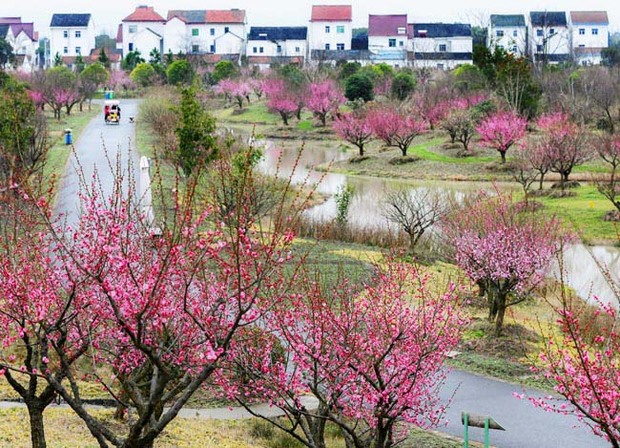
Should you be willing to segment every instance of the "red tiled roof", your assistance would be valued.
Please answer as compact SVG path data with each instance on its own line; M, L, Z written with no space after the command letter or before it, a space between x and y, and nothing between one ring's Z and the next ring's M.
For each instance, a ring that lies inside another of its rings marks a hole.
M572 23L591 24L609 24L608 16L606 11L571 11L570 15Z
M406 37L407 35L407 16L406 14L399 15L369 15L368 36L396 36L400 34ZM403 29L402 33L397 32L399 28Z
M159 14L155 11L153 7L145 6L138 6L132 14L123 19L123 22L165 22L166 20Z
M246 14L245 10L234 9L230 10L206 10L206 23L238 23L242 24L245 23Z
M118 26L116 38L117 43L122 43L123 41L123 29L122 24L119 24Z
M352 5L313 5L312 10L311 21L352 21Z
M121 60L121 56L120 52L116 52L105 49L106 55L107 55L111 62L118 62ZM99 59L101 48L96 48L92 50L91 51L89 57L90 61L93 62L97 62Z

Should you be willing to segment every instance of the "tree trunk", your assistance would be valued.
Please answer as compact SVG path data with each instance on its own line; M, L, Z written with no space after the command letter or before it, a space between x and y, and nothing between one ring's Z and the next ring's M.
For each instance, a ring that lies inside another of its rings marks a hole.
M281 117L283 121L284 125L288 126L288 118L286 113L282 112L280 112Z
M365 156L364 155L364 145L362 144L360 145L358 145L359 151L360 158L361 157Z
M497 308L497 314L495 322L495 329L494 336L497 337L501 336L506 308L506 294L498 291L496 296L497 298L496 302Z
M30 403L26 403L29 415L32 447L35 448L46 448L46 442L44 425L43 414L44 408L36 404Z
M506 152L504 151L500 151L501 159L501 163L504 164L506 163Z
M401 152L403 157L405 157L407 154L408 147L406 146L401 146Z

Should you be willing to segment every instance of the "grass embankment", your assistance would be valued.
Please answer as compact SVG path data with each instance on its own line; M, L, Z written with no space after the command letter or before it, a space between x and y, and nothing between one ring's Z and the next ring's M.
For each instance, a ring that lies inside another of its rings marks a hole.
M60 120L55 119L50 111L46 112L48 123L49 138L48 142L49 146L46 162L43 171L44 178L46 182L54 181L57 182L63 176L67 162L72 150L72 145L65 145L65 129L72 129L73 142L75 142L92 119L102 112L96 104L89 111L86 105L81 113L76 107L69 116L63 114Z

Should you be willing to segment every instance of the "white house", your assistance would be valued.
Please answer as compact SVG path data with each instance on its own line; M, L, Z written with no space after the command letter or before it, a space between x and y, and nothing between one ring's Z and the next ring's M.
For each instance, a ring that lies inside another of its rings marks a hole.
M452 69L459 65L473 63L473 41L470 24L457 23L451 24L441 23L414 23L412 28L414 59L414 67L422 68Z
M257 66L262 69L268 68L273 64L282 64L291 63L303 65L307 51L307 27L251 27L248 36L247 50L248 62L250 65Z
M352 28L352 5L313 5L312 10L309 30L310 50L351 50Z
M133 13L126 17L122 21L122 30L121 34L123 55L133 51L139 51L144 59L148 59L150 52L155 49L162 54L163 48L164 26L167 21L150 6L138 6Z
M396 67L407 65L407 51L411 50L409 42L411 41L408 31L407 14L400 14L398 15L369 15L368 30L368 48L373 59L377 62L383 62Z
M20 17L5 17L0 19L0 37L6 40L11 46L16 57L16 69L22 71L28 72L36 68L38 62L37 57L36 50L38 46L38 34L34 30L34 24L31 22L22 22Z
M164 33L164 51L175 53L188 53L203 54L207 53L240 55L244 53L246 29L246 15L244 10L233 9L229 10L169 10Z
M86 58L95 47L95 25L90 14L53 14L50 26L50 55L53 60L58 54L66 64L71 65L76 57L80 55Z
M569 13L571 29L571 45L575 62L584 65L597 65L601 63L601 51L609 46L609 19L606 11L573 11Z
M490 17L490 26L488 30L487 41L487 47L491 49L496 47L501 48L512 54L519 56L527 56L528 43L527 28L524 15L520 14L514 15L502 15L492 14Z
M570 43L570 35L565 12L541 11L543 12L530 12L529 16L530 22L530 49L533 62L551 63L555 64L569 60L571 52Z

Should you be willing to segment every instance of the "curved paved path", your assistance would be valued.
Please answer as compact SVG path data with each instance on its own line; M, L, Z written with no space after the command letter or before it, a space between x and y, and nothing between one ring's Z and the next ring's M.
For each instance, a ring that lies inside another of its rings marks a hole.
M139 100L128 100L121 100L122 118L119 125L108 125L104 123L103 112L90 122L77 140L74 140L73 153L69 158L56 200L55 209L57 214L63 214L69 224L75 224L79 215L79 196L80 184L78 162L82 169L86 180L90 184L94 170L98 173L104 194L111 192L114 179L114 166L117 156L120 156L123 169L128 166L128 149L132 148L131 157L137 180L138 164L138 156L134 146L135 134L135 125L129 122L129 116L136 116ZM102 101L93 102L93 107L102 109L103 105Z
M490 415L506 428L505 432L491 431L491 444L497 447L508 448L534 447L539 448L594 448L610 446L603 439L596 437L583 425L577 426L577 418L548 413L533 407L528 401L515 398L512 392L522 392L522 387L492 379L459 371L451 371L441 392L442 398L446 401L452 397L452 401L447 411L448 425L438 430L459 437L463 437L463 428L460 422L460 411ZM127 150L134 140L134 125L127 120L130 115L137 116L138 100L122 100L123 118L119 126L105 125L102 114L89 124L75 144L75 155L69 160L56 205L56 212L67 214L68 223L74 223L79 211L79 180L76 168L76 155L89 182L95 167L99 174L104 193L109 192L113 181L113 172L109 167L105 156L104 145L110 159L114 161L120 150L123 167L127 167ZM218 408L214 409L184 409L179 415L190 418L238 419L252 417L243 408ZM265 405L257 405L257 410L271 416L278 416L278 410ZM483 441L483 430L471 427L470 436L472 440ZM138 170L138 154L134 151L131 156L134 169ZM13 402L0 402L0 407L21 406ZM540 395L539 391L529 389L525 392L533 396ZM101 107L101 103L94 106Z

